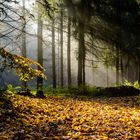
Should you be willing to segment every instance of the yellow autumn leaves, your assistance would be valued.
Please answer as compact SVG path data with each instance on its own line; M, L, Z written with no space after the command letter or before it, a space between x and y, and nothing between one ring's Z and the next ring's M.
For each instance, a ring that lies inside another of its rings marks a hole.
M14 68L15 69L17 74L20 78L20 80L25 81L27 81L36 77L41 77L45 79L46 79L46 77L44 73L42 72L44 72L44 68L38 63L28 58L24 58L24 57L18 55L12 54L8 52L4 49L0 49L0 54L8 63L6 67Z
M16 96L11 98L15 109L21 108L17 112L17 117L16 121L12 122L11 127L16 126L20 128L20 127L24 128L25 134L29 134L32 138L40 139L44 138L53 139L85 139L97 140L95 139L106 140L130 139L139 140L140 138L140 107L138 103L140 99L140 96L132 97L127 97L107 98L85 99L79 99L50 97L46 99L37 99L21 96L16 95ZM8 129L7 132L8 134Z

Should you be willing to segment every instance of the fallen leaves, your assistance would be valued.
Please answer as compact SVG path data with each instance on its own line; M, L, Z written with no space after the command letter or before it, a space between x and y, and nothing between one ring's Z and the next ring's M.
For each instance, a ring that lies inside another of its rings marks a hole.
M12 106L7 109L0 107L1 111L0 112L0 124L2 128L0 131L0 139L20 139L21 137L25 139L67 139L65 140L72 139L93 139L106 140L111 139L115 140L122 139L129 139L140 140L140 108L139 104L140 96L130 97L104 98L88 99L80 99L53 97L49 97L46 99L41 99L26 97L18 95L11 98ZM8 117L6 113L10 113ZM0 105L2 106L3 102L1 102Z

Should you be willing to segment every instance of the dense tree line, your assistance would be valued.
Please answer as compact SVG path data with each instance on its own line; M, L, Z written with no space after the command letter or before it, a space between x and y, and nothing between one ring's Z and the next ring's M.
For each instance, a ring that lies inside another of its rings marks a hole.
M140 17L140 5L139 1L133 0L125 1L127 0L108 0L104 1L100 0L65 0L60 2L58 1L50 1L43 0L35 2L39 7L38 19L38 63L43 67L43 49L42 44L43 38L42 34L43 30L43 23L45 22L49 23L51 27L52 37L52 70L53 88L57 88L57 78L59 77L62 88L64 84L64 33L67 32L67 85L70 86L72 85L71 62L71 50L73 49L71 45L71 37L73 37L77 40L78 44L77 57L78 61L77 86L86 85L86 67L87 55L91 53L95 57L103 61L105 65L109 66L110 65L116 67L116 84L119 84L120 81L119 76L121 70L122 77L125 76L124 71L126 71L125 66L130 67L129 65L130 61L140 67L139 48L139 41L140 37L139 33L140 29L139 23ZM60 53L60 73L56 72L56 31L57 27L59 31L60 47L59 49ZM26 57L25 45L25 23L26 23L25 16L25 8L23 4L23 11L22 11L19 19L22 19L21 22L24 26L24 28L20 29L23 34L23 56ZM10 2L4 1L1 4L0 10L1 14L6 16L7 14L4 7ZM43 89L43 79L38 77L37 83L37 88L42 91ZM138 75L137 79L140 80L140 68L138 68ZM5 17L0 21L5 24ZM6 34L0 37L1 38L7 37ZM39 72L43 69L38 68ZM47 15L47 18L46 18L42 15ZM46 22L50 20L52 22ZM18 29L14 29L20 31L18 27ZM57 75L60 74L60 77ZM100 44L96 42L100 42Z

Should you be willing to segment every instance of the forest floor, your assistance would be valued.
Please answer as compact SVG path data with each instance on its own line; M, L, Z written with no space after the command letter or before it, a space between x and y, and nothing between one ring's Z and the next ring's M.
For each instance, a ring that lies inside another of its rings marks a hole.
M75 139L94 140L140 140L140 96L128 97L96 98L89 99L85 98L80 98L52 97L48 97L45 99L36 98L32 98L27 96L16 95L12 97L11 96L10 100L5 101L1 99L0 102L0 140L62 140L71 140Z

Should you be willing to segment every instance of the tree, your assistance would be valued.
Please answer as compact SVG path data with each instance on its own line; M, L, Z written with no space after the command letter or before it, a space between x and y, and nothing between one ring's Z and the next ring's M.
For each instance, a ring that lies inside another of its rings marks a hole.
M43 65L43 46L42 42L43 32L43 22L41 18L41 13L38 12L38 33L37 31L38 37L38 62L42 67ZM41 77L37 77L37 89L38 93L44 92L43 91L43 78ZM42 68L41 70L39 66L38 69L40 71L42 71Z
M41 65L34 61L28 58L25 58L21 56L7 52L4 48L1 48L0 51L0 55L5 59L1 62L0 67L1 65L0 70L3 71L7 68L11 69L15 69L18 76L19 76L21 81L27 81L34 78L38 76L39 77L46 78L46 77L43 73L44 69ZM34 68L31 67L36 66L41 70L38 70Z
M25 8L25 0L22 0L23 6L23 12L22 10L23 14L23 18L24 16L23 21L23 25L25 25L24 29L23 27L22 36L22 56L26 58L26 21ZM27 82L23 81L22 84L25 89L27 88Z
M69 13L71 13L72 21L73 22L75 26L75 30L77 31L79 44L83 44L82 43L85 44L87 35L89 36L93 36L94 39L106 43L113 48L115 46L116 46L116 50L120 50L115 53L119 56L121 52L123 52L127 55L133 54L132 55L134 58L139 60L139 50L138 52L139 44L139 28L140 30L139 21L140 17L139 14L140 4L135 0L128 0L130 1L122 0L108 0L104 1L98 0L79 0L75 1L71 0L64 0L65 4L68 9ZM82 53L81 49L86 50L86 45L82 46L85 46L80 48L81 45L79 45L78 59L79 66L78 71L78 78L79 80L78 85L83 84L85 80L84 75L84 61L85 55L84 50ZM94 50L94 55L98 55L96 53L98 49L95 50L95 47L91 46ZM119 62L120 57L116 62L116 68L120 62ZM95 45L98 48L100 48L99 44ZM79 26L83 26L78 23L82 23L84 28ZM84 29L83 34L82 36L82 32L83 28ZM118 73L117 71L118 67L115 72ZM82 29L82 30L78 30L80 29L78 28Z
M67 67L68 81L68 86L71 86L71 18L69 12L68 15L68 30L67 43Z
M90 7L89 3L85 2L87 1L81 0L83 1L65 1L66 3L66 5L71 13L73 19L72 20L76 26L74 27L77 28L78 40L79 44L78 47L78 75L77 79L78 83L78 86L83 85L85 85L86 82L85 77L86 77L85 74L85 65L86 53L85 36L87 25L87 21L90 21L90 13L89 11Z
M58 31L57 29L58 35L57 39L58 37L58 45L57 43L58 47L57 51L58 55L57 60L58 58L57 63L58 67L57 72L57 84L59 87L60 83L60 33L59 24L58 27Z
M2 2L0 2L0 15L1 17L0 22L1 22L0 26L6 27L4 28L6 29L2 29L0 33L0 39L4 39L2 40L8 39L6 40L10 41L8 40L13 41L14 37L13 39L13 36L9 36L16 31L20 30L19 25L19 24L14 25L16 24L14 23L22 23L23 15L21 14L17 14L16 9L14 9L11 5L10 7L11 2L13 5L18 3L15 0L14 2L12 1L2 0ZM18 8L17 10L19 10ZM22 26L24 26L23 24ZM16 17L18 18L15 18Z
M116 34L116 37L114 41L113 41L116 46L116 84L120 83L119 82L119 72L120 66L121 64L121 69L123 73L122 66L122 61L120 57L121 52L123 52L128 55L131 55L131 61L135 61L134 58L135 58L139 55L135 54L136 45L137 46L138 46L138 42L136 41L136 37L137 39L139 33L137 31L139 30L138 21L139 17L140 17L138 13L140 8L139 9L140 5L135 0L125 1L126 0L118 1L112 1L110 0L108 3L110 6L112 10L104 10L104 16L103 14L100 10L99 8L99 10L102 14L101 13L101 18L102 18L110 24L110 22L113 26L113 27L115 30L114 34ZM104 5L104 9L106 9L105 7L107 7L107 3L106 5ZM138 50L137 52L139 52Z
M52 19L52 66L53 80L53 88L56 88L56 71L55 58L55 54L56 56L55 51L55 30L54 23L54 19Z
M25 58L21 56L10 53L6 50L4 49L11 43L17 44L16 43L17 39L18 39L24 31L25 34L25 31L23 30L25 26L25 21L23 24L24 17L22 11L21 13L22 7L17 3L19 2L15 1L2 0L2 2L0 2L0 12L1 18L0 20L1 24L0 26L6 27L1 29L3 29L0 33L0 38L2 41L7 40L8 42L6 45L2 44L1 43L0 50L0 56L4 59L1 59L0 70L3 72L6 68L9 69L15 69L17 74L20 78L21 81L27 81L38 76L39 77L45 78L46 77L43 73L44 70L42 66L36 62L28 58ZM36 66L40 68L40 70L33 68L33 66L35 67ZM15 4L18 7L19 5L19 9L17 8L14 8ZM10 5L12 2L12 6ZM19 11L19 12L17 11L18 9ZM22 26L21 24L22 22Z
M80 21L78 25L79 25L78 29L79 27L78 35L79 33L79 39L78 54L78 86L84 85L85 83L85 55L84 57L85 53L85 46L84 31L84 24L81 22Z
M61 4L60 7L61 8L60 11L60 16L61 14L60 21L60 47L61 51L60 49L61 57L61 62L60 60L61 66L61 86L62 88L64 84L63 81L64 72L63 71L63 4Z
M98 0L90 0L87 2L84 0L80 0L82 1L66 1L67 6L70 11L72 12L73 16L77 15L76 20L84 19L89 18L88 23L84 22L82 22L85 26L85 34L92 35L97 39L95 40L101 40L109 44L113 47L115 43L116 47L116 79L118 79L119 72L120 58L120 51L121 51L125 52L128 56L128 47L126 47L129 43L130 47L129 48L134 51L134 47L131 46L135 46L133 44L128 41L134 42L131 37L138 38L135 36L139 36L137 30L138 32L139 27L138 23L139 15L139 5L137 1L133 0L128 1L122 0L106 0L102 1ZM79 81L83 81L80 78ZM80 66L81 68L80 63L79 63L79 68ZM131 56L134 55L135 54L131 54ZM81 75L81 72L78 74ZM126 36L128 37L126 40ZM118 84L119 80L117 80ZM81 78L81 76L78 77ZM86 14L86 18L85 17Z

